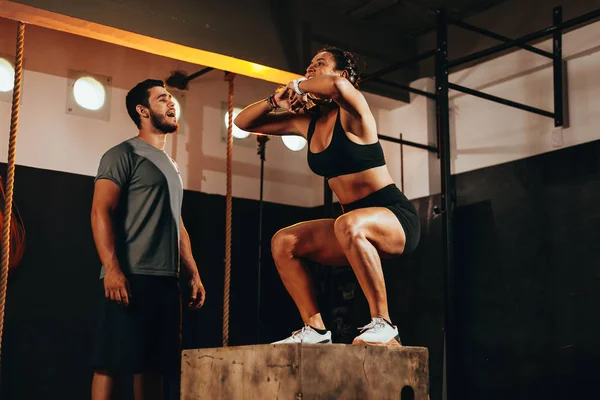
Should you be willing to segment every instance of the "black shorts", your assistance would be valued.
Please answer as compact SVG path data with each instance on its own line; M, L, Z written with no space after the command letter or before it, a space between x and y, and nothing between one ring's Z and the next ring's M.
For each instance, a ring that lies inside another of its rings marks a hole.
M92 367L96 370L103 370L112 373L126 373L136 374L150 372L169 375L180 371L181 337L181 300L178 279L174 277L135 275L128 276L131 293L128 306L122 306L104 297L104 280L100 280L102 296L100 304L92 358Z
M372 193L365 197L356 201L342 206L343 211L346 212L362 208L373 207L385 207L392 211L399 221L404 231L406 238L406 242L403 254L409 254L416 249L420 239L420 220L416 208L398 188L395 184L391 184L377 191Z

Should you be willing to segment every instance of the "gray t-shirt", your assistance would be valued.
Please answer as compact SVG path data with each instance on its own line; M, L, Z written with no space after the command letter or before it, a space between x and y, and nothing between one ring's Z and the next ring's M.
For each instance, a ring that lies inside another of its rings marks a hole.
M179 266L180 217L183 194L183 188L180 172L175 163L165 152L136 137L134 137L108 150L101 159L95 180L108 179L117 184L121 190L120 200L113 220L115 233L115 249L122 271L126 274L135 274L161 276L179 276ZM106 273L102 266L101 277Z

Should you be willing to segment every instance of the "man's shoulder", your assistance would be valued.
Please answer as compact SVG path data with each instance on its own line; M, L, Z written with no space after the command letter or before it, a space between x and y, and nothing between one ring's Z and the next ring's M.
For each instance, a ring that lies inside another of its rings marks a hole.
M110 148L104 153L103 158L111 158L111 159L130 156L134 156L135 154L133 142L134 138L129 139L124 141Z

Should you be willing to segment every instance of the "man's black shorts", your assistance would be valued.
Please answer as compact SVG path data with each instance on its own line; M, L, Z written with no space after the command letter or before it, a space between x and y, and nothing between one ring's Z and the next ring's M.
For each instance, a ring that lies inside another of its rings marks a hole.
M178 279L173 277L138 275L128 275L131 292L128 306L122 306L104 297L103 280L101 280L103 297L100 303L92 360L93 369L107 371L113 373L131 373L135 374L150 372L165 374L177 373L180 369L181 329L181 300Z

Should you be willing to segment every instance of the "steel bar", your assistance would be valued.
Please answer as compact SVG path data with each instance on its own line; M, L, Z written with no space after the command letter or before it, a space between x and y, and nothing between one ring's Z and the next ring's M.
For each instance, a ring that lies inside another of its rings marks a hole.
M457 59L449 62L449 68L453 68L469 62L489 56L513 47L541 38L551 35L556 31L565 30L600 17L600 9L598 9L567 21L561 24L550 27L524 36L509 42L504 43Z
M396 143L413 147L425 150L436 153L438 152L438 148L431 146L402 139L392 137L384 135L378 134L379 139Z
M513 101L492 95L468 88L455 84L449 82L448 87L451 89L455 90L491 101L523 110L551 118L555 117L554 113Z
M563 102L563 71L562 48L562 30L558 30L553 35L553 70L554 102L554 111L555 127L563 126L564 120L563 109L564 111ZM553 11L553 22L555 26L559 26L562 22L562 7L555 7Z
M449 18L453 25L455 25L464 29L469 30L500 41L507 42L511 42L513 39L495 33L478 27L456 19ZM554 54L527 44L521 44L517 46L532 52L552 59Z

